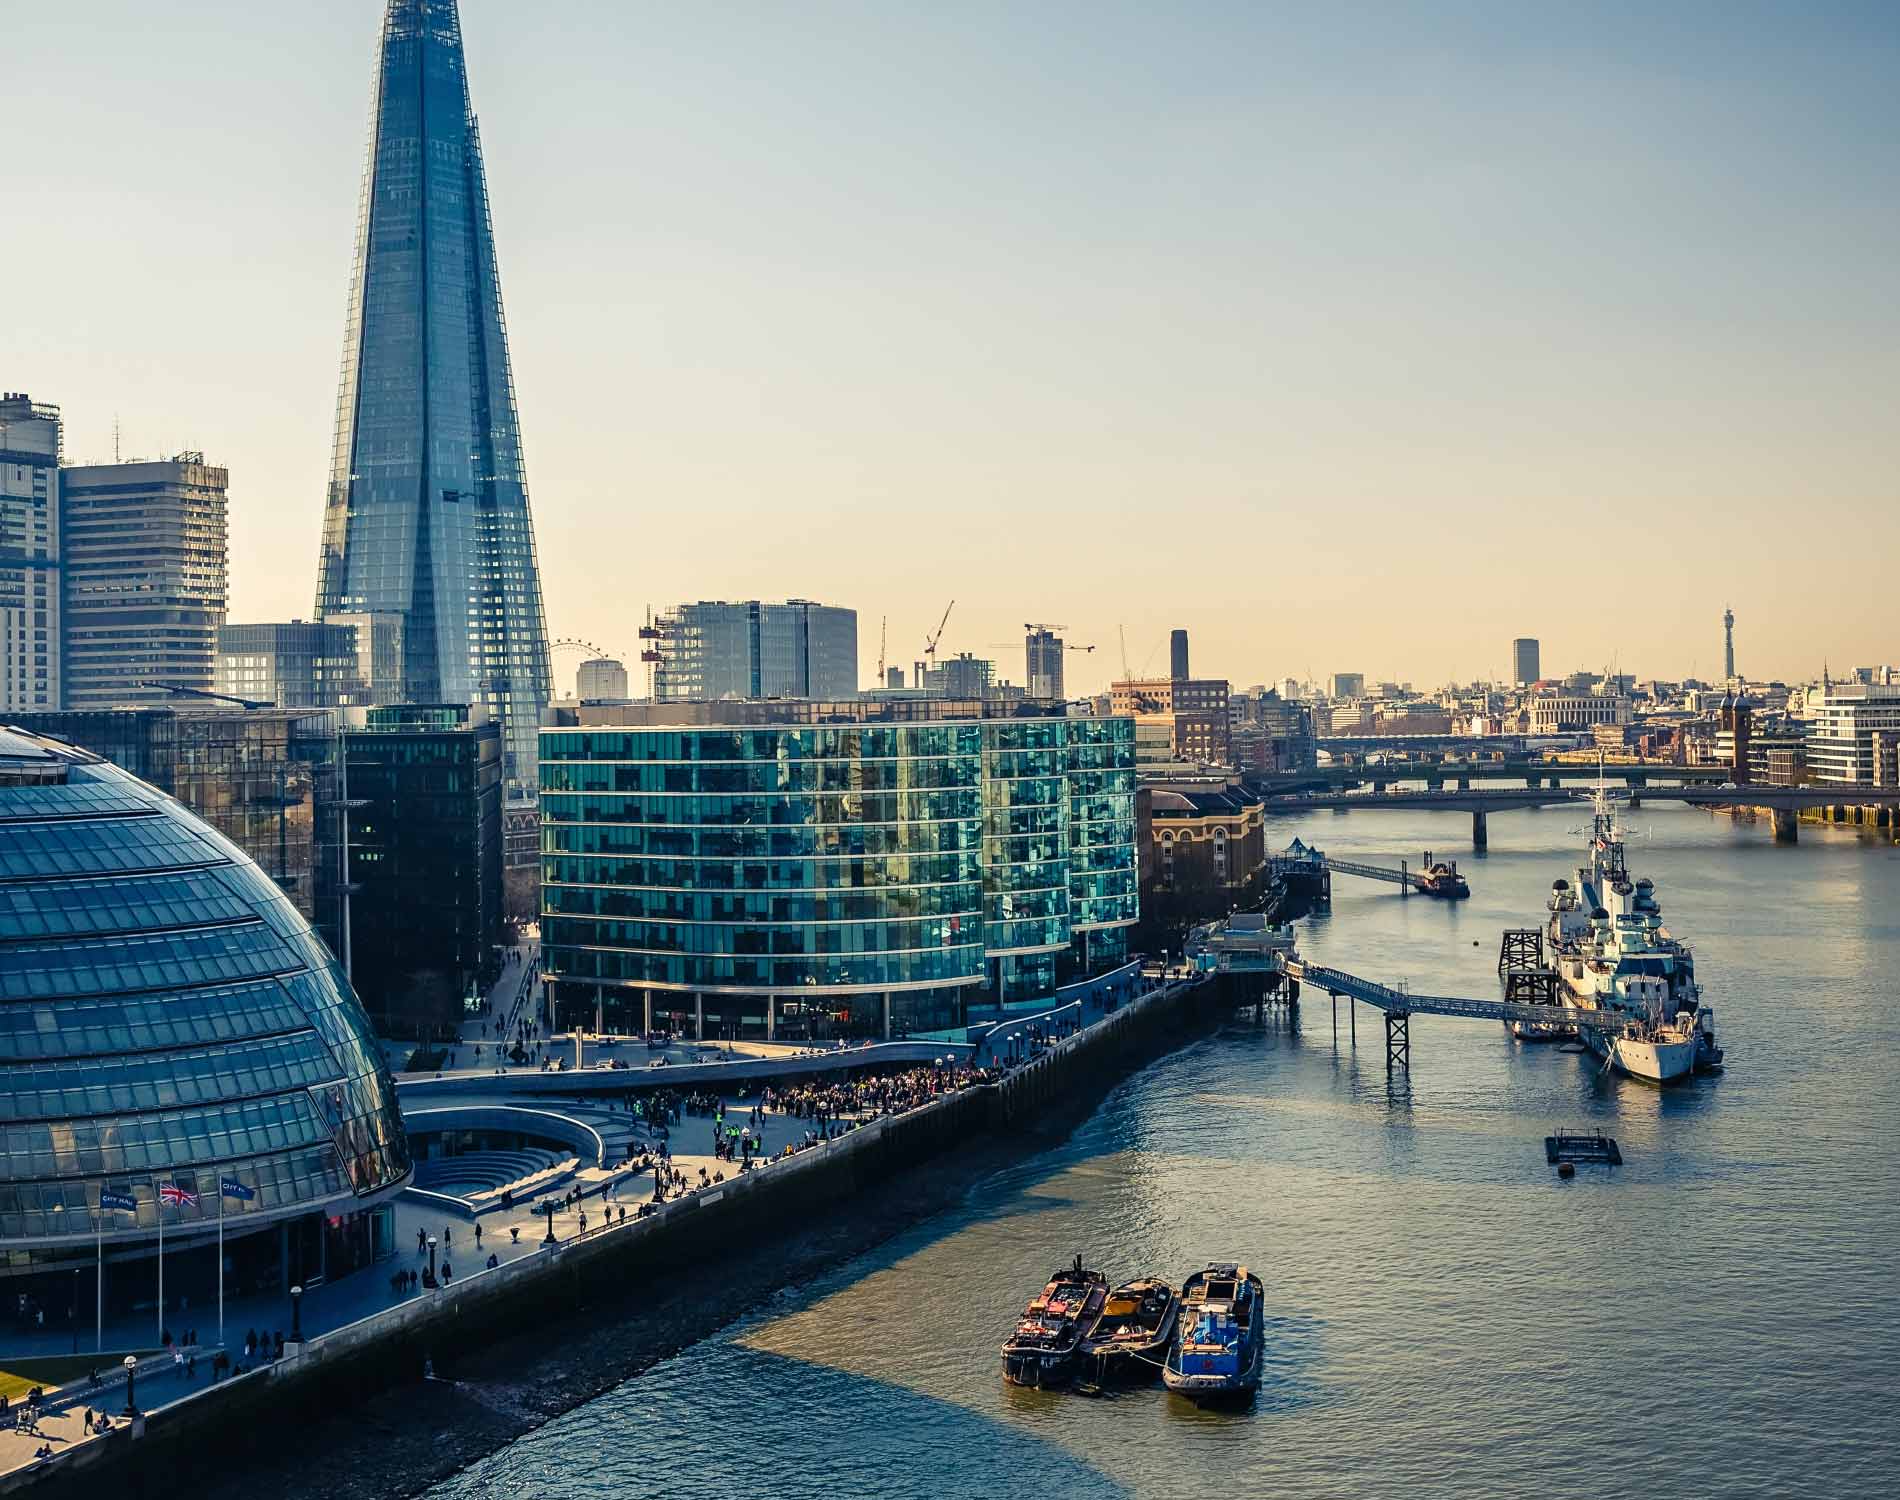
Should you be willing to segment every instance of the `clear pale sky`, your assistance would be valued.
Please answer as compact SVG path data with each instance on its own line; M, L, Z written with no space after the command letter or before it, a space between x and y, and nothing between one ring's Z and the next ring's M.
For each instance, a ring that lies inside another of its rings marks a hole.
M1118 676L1118 624L1135 670L1166 670L1168 627L1192 630L1195 671L1247 683L1350 669L1425 685L1506 671L1512 635L1540 636L1546 672L1611 664L1647 675L1719 674L1722 605L1733 602L1742 670L1788 677L1900 657L1900 192L1900 15L1891 4L1611 3L831 3L462 0L472 87L482 126L551 632L631 654L641 607L700 597L807 596L857 607L868 683L888 614L892 661L908 665L953 595L945 647L992 655L1020 682L1023 621L1065 623L1077 688ZM0 21L8 89L0 385L64 407L69 459L109 458L116 415L127 457L196 447L230 468L232 619L309 616L380 0L92 0L7 8Z

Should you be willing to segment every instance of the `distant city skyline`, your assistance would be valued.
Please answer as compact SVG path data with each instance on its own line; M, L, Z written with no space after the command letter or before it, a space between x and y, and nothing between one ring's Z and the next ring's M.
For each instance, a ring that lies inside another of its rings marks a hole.
M884 616L891 662L908 665L954 595L943 655L969 649L1021 681L1023 620L1065 621L1069 691L1100 690L1121 673L1120 627L1135 674L1166 672L1171 628L1191 631L1195 671L1242 685L1362 670L1371 681L1509 680L1513 637L1538 637L1546 677L1581 668L1720 679L1723 608L1734 608L1739 673L1794 682L1900 657L1900 605L1869 569L1900 552L1891 403L1900 317L1889 287L1900 205L1865 184L1891 164L1900 37L1882 8L1842 3L1781 12L1707 4L1482 10L1447 5L1084 7L729 6L649 14L584 0L523 20L499 0L461 5L504 266L525 465L532 469L549 635L590 640L634 662L641 613L685 599L818 597L859 611L860 682L871 686ZM9 174L42 228L15 241L5 386L62 407L69 462L145 456L199 450L229 473L231 620L309 617L364 136L363 101L381 2L273 9L209 0L165 12L104 0L9 19L17 105L59 153L20 153Z

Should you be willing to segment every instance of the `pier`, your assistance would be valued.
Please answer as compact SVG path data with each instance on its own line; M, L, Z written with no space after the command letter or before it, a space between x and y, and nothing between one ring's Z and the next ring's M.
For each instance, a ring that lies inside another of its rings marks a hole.
M1548 1025L1552 1018L1549 1004L1504 1000L1500 1001L1417 994L1288 955L1280 959L1281 971L1291 980L1326 991L1332 999L1334 1035L1337 1040L1338 999L1364 1003L1382 1012L1385 1023L1388 1071L1396 1067L1409 1072L1409 1018L1415 1014L1441 1015L1506 1023L1516 1021ZM1563 1019L1568 1024L1599 1030L1621 1030L1627 1019L1610 1013L1566 1010ZM1347 1015L1356 1045L1356 1024L1350 1002Z
M1421 868L1415 871L1402 859L1396 867L1335 859L1316 852L1317 856L1332 872L1367 879L1397 884L1406 895L1415 892L1443 899L1458 899L1469 895L1469 886L1458 873L1455 862L1436 863L1430 850L1424 853Z

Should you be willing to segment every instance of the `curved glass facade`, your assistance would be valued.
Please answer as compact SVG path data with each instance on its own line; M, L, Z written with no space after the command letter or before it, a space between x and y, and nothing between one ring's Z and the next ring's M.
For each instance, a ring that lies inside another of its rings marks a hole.
M1131 927L1137 919L1139 883L1134 808L1136 780L1133 720L1126 718L1071 719L1068 724L1067 773L1069 800L1069 848L1072 925L1077 934L1096 932L1089 945L1090 953L1109 951L1096 945L1115 941L1108 929Z
M1134 920L1133 723L1030 716L1018 719L758 725L546 727L541 734L543 945L564 1024L811 1036L931 1030L960 1025L979 985L1009 1000L1046 995L1078 965L1095 973L1120 950L1109 932ZM1072 950L1072 908L1081 900L1102 939ZM731 705L734 715L771 705Z
M698 1015L706 995L752 995L753 1008L714 1003L720 1017L760 1015L772 996L860 995L892 999L898 1021L936 1019L951 991L982 982L980 730L973 724L543 731L542 735L543 944L567 1000L593 1010L596 985L691 995ZM852 1004L844 1003L841 1024L855 1030ZM630 1010L622 996L613 1009L623 1023ZM677 1002L661 998L662 1012L675 1015Z
M367 1020L340 969L283 892L233 844L172 800L114 766L57 742L0 730L0 1231L18 1271L52 1258L60 1244L148 1240L163 1217L167 1233L208 1227L219 1215L221 1177L251 1193L223 1198L227 1234L320 1210L334 1221L398 1191L412 1170L392 1081L372 1043ZM159 1205L162 1183L197 1198ZM132 1208L101 1208L101 1192L132 1200Z

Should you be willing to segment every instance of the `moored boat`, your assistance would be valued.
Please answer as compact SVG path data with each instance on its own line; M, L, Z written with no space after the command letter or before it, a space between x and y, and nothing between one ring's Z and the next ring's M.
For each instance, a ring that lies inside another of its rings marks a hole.
M1614 1025L1577 1024L1580 1040L1606 1064L1633 1078L1660 1084L1688 1078L1698 1070L1719 1070L1723 1053L1716 1043L1713 1010L1702 1004L1691 950L1665 928L1652 880L1630 878L1625 843L1610 796L1600 780L1594 803L1589 863L1578 868L1574 885L1562 879L1553 884L1546 937L1566 1007L1576 1016L1599 1015Z
M1098 1322L1109 1292L1105 1275L1085 1268L1079 1254L1071 1267L1054 1274L1040 1294L1028 1303L1010 1338L1002 1347L1004 1378L1009 1384L1047 1388L1067 1385L1077 1373L1081 1340Z
M1080 1349L1082 1371L1101 1384L1151 1381L1164 1364L1179 1313L1179 1299L1169 1283L1155 1278L1145 1278L1119 1286L1107 1297L1098 1321L1084 1337Z
M1263 1361L1263 1282L1243 1265L1215 1261L1185 1280L1176 1328L1163 1371L1163 1382L1169 1390L1201 1403L1250 1395L1259 1385Z

